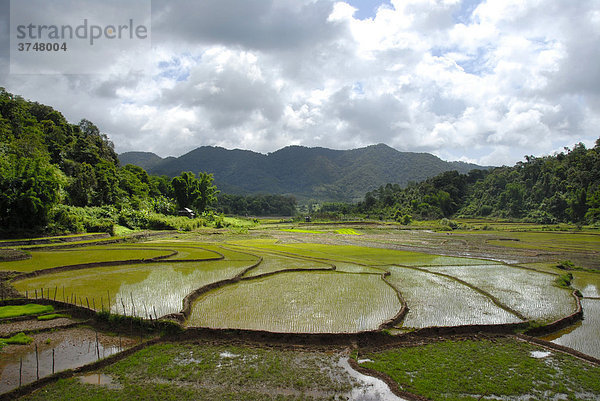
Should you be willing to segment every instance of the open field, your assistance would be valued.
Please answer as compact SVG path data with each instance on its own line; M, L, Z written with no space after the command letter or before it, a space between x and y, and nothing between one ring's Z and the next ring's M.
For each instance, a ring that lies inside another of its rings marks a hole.
M578 309L572 290L581 290L584 320L546 338L598 358L597 330L599 322L600 274L593 270L600 245L594 232L468 231L445 233L397 229L396 225L321 226L312 224L298 229L286 223L283 227L248 225L244 232L226 229L177 234L137 242L64 248L28 248L31 259L0 262L0 270L26 273L41 270L34 276L9 275L3 284L32 298L43 296L83 307L145 318L177 315L185 328L260 330L277 333L352 333L390 329L394 334L429 328L484 327L493 332L496 325L519 323L534 327L567 317ZM349 396L357 387L351 379L341 387L324 383L325 392L316 391L311 384L319 381L313 375L325 376L350 353L341 349L315 357L325 368L305 379L306 387L285 384L275 391L264 373L246 381L248 388L228 377L223 363L235 361L235 366L262 363L279 368L275 351L250 346L236 351L210 349L221 345L171 345L174 351L156 345L141 352L145 359L176 365L170 378L160 376L169 373L142 370L139 362L117 369L121 362L103 369L99 374L111 375L114 384L92 388L74 378L46 387L48 400L61 394L85 393L101 399L122 399L128 394L149 391L175 399L229 398L234 399L264 399L265 387L277 399L332 399ZM442 395L434 393L442 384L430 384L438 379L425 371L412 373L403 365L402 374L423 375L422 385L407 385L409 391L436 399L476 399L480 396L537 397L541 391L577 397L600 393L596 388L579 380L572 362L559 358L551 361L565 367L560 374L545 371L537 359L522 366L507 365L506 370L533 369L539 379L528 387L516 386L512 395L479 386L465 395ZM456 348L464 348L466 356L480 345L490 349L488 358L504 358L504 352L522 357L528 352L519 341L503 340L494 346L479 340L472 343L458 340ZM553 281L565 271L554 266L568 258L576 264L570 288L559 288ZM486 358L473 362L483 374L471 378L476 381L496 380L512 385L505 379L485 370ZM460 352L432 344L420 348L423 355ZM191 367L207 374L208 388L202 393ZM389 361L380 365L374 353L370 368L399 370ZM562 387L555 387L551 381L559 379L576 375ZM427 370L442 363L439 358L426 359ZM587 389L582 396L574 388L580 385ZM272 368L252 366L250 372ZM388 352L406 352L403 346ZM181 354L192 354L182 363ZM593 378L595 369L585 368Z

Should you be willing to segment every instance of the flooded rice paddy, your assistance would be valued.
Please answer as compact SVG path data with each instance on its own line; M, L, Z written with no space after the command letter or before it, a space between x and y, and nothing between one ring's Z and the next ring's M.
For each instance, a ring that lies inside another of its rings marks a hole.
M453 326L457 325L514 323L522 321L519 317L495 305L491 299L464 285L449 278L417 270L393 266L386 268L392 273L388 280L400 290L409 307L409 311L403 322L403 327L421 328L431 326Z
M442 273L458 278L487 292L496 298L503 304L519 312L527 318L542 321L553 321L568 315L576 310L576 303L569 290L556 287L553 282L555 276L534 271L498 264L489 264L485 265L470 265L426 267L430 271Z
M402 307L394 290L381 279L381 275L351 274L331 272L291 272L254 280L243 281L208 293L196 301L187 324L191 326L264 330L279 332L332 333L375 330L380 324L394 316Z
M135 344L136 340L128 337L109 336L86 328L75 328L66 330L47 332L29 335L35 340L30 345L8 345L3 348L0 354L0 393L4 393L22 385L29 383L57 372L82 366L118 352Z

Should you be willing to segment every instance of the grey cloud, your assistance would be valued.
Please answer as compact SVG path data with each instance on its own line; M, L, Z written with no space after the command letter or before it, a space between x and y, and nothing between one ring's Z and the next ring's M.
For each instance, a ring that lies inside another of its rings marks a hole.
M340 27L327 21L333 6L332 2L324 0L309 2L293 0L246 0L242 1L232 0L210 0L194 1L190 0L180 1L154 0L152 4L153 8L153 21L152 26L153 40L162 41L184 41L192 43L216 44L242 46L249 49L272 50L285 50L302 48L327 41L339 35Z

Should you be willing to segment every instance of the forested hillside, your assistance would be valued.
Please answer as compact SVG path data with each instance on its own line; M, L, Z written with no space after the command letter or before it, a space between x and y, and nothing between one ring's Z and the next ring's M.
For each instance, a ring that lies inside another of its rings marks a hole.
M212 174L200 170L184 171L171 177L150 175L141 167L131 164L121 166L110 140L91 122L85 119L77 124L70 124L61 113L48 106L26 100L0 88L0 232L2 236L93 231L113 232L116 224L129 228L172 229L190 229L206 224L220 225L224 220L212 212L216 209L227 213L293 215L297 204L293 197L264 195L247 198L242 196L229 197L224 193L217 199L219 192L213 182ZM192 209L203 218L191 220L176 216L179 210L184 207ZM164 159L141 153L140 158L151 164Z
M115 223L131 228L175 228L181 226L161 215L176 213L178 196L172 185L171 177L150 176L142 168L132 165L121 167L111 142L91 121L83 120L78 124L70 124L61 113L48 106L25 100L0 88L0 235L11 235L15 233L105 231L111 232ZM208 184L206 188L211 188L212 176L207 175Z
M588 149L581 143L556 155L542 157L526 156L524 161L510 167L502 167L491 170L474 170L466 174L447 172L419 183L413 183L404 188L395 184L388 184L366 194L365 199L353 208L355 212L377 214L406 221L412 218L436 218L456 216L471 217L490 217L513 218L542 223L570 222L581 223L595 223L600 221L600 138L593 149ZM341 209L340 205L325 205L324 210L331 212Z
M379 144L352 150L336 150L324 148L311 148L300 146L289 146L266 155L246 150L229 150L217 147L203 146L177 158L171 157L162 160L155 154L143 152L130 152L119 155L122 164L130 163L147 168L150 173L172 176L178 175L183 171L209 171L214 174L216 184L223 192L239 194L289 194L303 200L337 201L356 202L363 198L365 193L374 189L390 181L404 186L411 181L420 181L445 171L456 170L463 173L480 166L459 162L446 162L433 155L424 153L400 152L384 144Z

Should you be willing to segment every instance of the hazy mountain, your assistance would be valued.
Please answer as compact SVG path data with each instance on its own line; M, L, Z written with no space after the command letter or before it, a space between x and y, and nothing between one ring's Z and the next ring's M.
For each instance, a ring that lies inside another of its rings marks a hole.
M301 199L337 200L352 201L362 199L365 193L387 183L396 183L404 186L411 181L417 182L445 171L454 170L465 173L471 170L484 167L461 162L446 162L431 154L423 153L400 152L384 144L380 144L352 150L335 150L323 148L310 148L299 146L289 146L272 153L264 154L239 149L229 150L218 147L203 146L177 158L170 157L163 159L153 153L143 152L131 152L120 154L119 159L123 165L129 163L139 165L152 174L175 176L184 171L191 171L195 173L202 171L213 173L217 185L222 192L247 194L255 193L292 194Z

